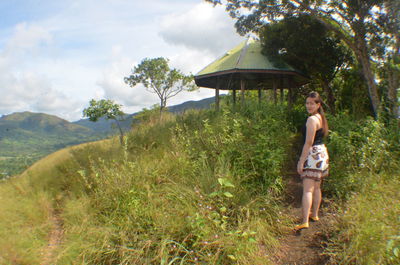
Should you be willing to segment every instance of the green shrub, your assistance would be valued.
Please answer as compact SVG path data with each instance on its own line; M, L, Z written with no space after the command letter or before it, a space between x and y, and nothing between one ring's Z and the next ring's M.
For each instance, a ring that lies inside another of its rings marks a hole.
M244 108L237 112L225 108L220 116L203 119L201 127L197 125L195 130L191 130L184 121L176 130L179 138L177 141L183 143L183 148L190 158L194 161L198 161L205 162L213 168L218 159L225 159L228 163L240 177L240 183L248 186L254 192L262 192L273 191L278 192L282 189L281 180L281 173L282 167L286 159L286 151L290 142L293 130L286 120L285 108L268 105L257 105Z
M330 126L331 132L329 136L328 149L330 157L330 175L326 182L326 190L331 194L343 198L350 196L353 191L358 191L364 185L368 183L368 177L372 174L378 174L392 168L398 167L398 162L399 156L390 150L395 148L394 139L390 135L388 128L382 123L368 118L363 120L353 121L351 116L341 114L330 118Z

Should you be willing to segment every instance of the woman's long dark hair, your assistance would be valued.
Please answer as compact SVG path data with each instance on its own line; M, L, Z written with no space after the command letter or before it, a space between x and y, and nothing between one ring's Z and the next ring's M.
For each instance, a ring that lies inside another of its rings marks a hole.
M324 134L324 136L327 136L328 134L328 129L329 131L328 124L327 119L326 119L324 111L322 106L323 104L323 102L318 92L317 92L314 91L309 93L308 98L312 98L317 104L320 103L320 108L319 106L318 112L320 115L322 119L322 126Z

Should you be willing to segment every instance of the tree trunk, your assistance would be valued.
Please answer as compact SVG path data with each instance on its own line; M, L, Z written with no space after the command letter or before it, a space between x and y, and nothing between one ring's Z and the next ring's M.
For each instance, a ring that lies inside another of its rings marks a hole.
M357 60L361 66L364 79L365 79L368 89L369 96L371 101L375 118L378 118L379 113L380 109L380 99L378 93L377 86L375 80L374 74L372 70L369 56L365 39L363 36L359 36L356 42L357 48L355 52Z
M349 47L355 54L358 62L361 65L362 69L363 76L366 82L370 99L372 105L375 118L377 118L379 113L380 105L380 101L375 80L374 75L371 68L370 57L368 51L366 40L366 34L365 25L352 25L352 28L356 35L354 39L345 34L339 29L335 27L332 23L328 23L325 16L322 16L315 10L306 5L302 7L304 7L317 19L330 30L336 33Z
M288 88L288 96L287 94L288 100L288 109L291 110L293 105L294 100L293 99L293 90L292 86L293 87L291 83L290 82L290 86Z
M335 103L336 99L335 98L331 87L330 86L328 81L326 80L321 80L321 84L323 88L327 98L327 104L331 113L331 114L335 115L336 114Z
M115 119L115 120L120 132L120 141L121 145L123 145L123 141L124 135L121 127L119 123L118 119Z
M166 107L166 101L168 100L161 98L160 111L160 119L163 111Z
M399 77L400 73L390 65L388 65L388 70L387 68L388 74L387 76L388 80L388 96L390 105L390 109L391 113L394 117L399 118L400 113L399 111L399 107L397 94L397 90L399 87Z

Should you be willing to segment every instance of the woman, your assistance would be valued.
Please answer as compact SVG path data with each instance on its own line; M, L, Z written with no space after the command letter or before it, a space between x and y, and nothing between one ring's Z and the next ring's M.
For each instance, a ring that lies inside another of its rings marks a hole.
M321 191L320 187L322 178L326 177L329 173L328 169L329 161L327 150L323 142L323 137L328 135L328 125L322 106L322 101L319 94L316 92L311 92L306 99L306 105L307 111L310 115L307 120L305 127L303 128L304 144L300 158L297 165L297 170L303 182L302 212L303 218L302 223L296 226L294 230L298 230L309 227L309 219L312 221L319 221L318 212L321 201Z

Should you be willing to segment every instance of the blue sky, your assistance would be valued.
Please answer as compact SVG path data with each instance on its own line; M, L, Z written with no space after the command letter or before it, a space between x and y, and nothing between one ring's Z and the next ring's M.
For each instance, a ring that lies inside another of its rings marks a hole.
M170 64L186 73L196 73L209 63L239 43L244 38L237 35L234 28L234 22L222 8L213 6L200 0L157 0L147 1L125 0L0 0L0 115L23 111L43 112L56 115L71 121L80 119L82 111L87 105L90 99L108 98L122 104L126 112L132 113L151 106L159 101L156 95L149 93L140 85L134 88L128 87L122 80L142 59L162 56L170 59ZM198 91L182 93L169 101L168 106L187 101L213 96L213 90L203 88Z

